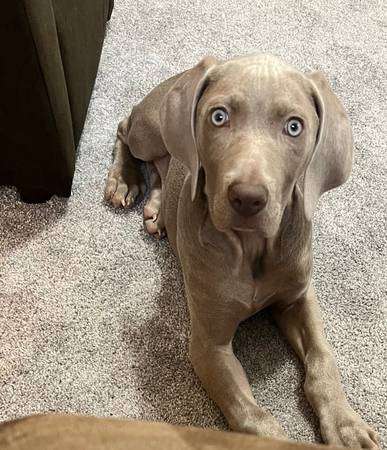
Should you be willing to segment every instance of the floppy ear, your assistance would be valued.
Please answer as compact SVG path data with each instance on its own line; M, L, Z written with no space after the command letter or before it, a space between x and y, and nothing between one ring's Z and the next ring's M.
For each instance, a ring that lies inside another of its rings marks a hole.
M319 128L314 151L307 167L304 178L304 208L307 219L311 220L319 198L323 193L344 183L350 175L352 164L353 144L351 127L346 113L342 105L332 90L327 80L321 72L314 72L307 75L312 85L313 96L319 120Z
M191 177L191 197L193 201L196 193L199 168L199 160L195 135L195 124L196 108L201 95L205 87L207 76L210 70L217 62L216 58L206 57L196 66L181 75L166 95L161 104L160 111L161 134L168 151L172 156L184 164L189 170Z

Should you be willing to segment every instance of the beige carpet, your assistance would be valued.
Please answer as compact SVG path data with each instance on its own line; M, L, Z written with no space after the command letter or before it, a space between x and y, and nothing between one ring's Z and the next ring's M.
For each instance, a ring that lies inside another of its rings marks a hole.
M181 275L167 242L158 243L143 233L141 205L131 212L116 212L102 203L102 191L118 121L159 81L197 62L205 53L222 57L259 51L271 51L304 70L318 68L325 71L349 112L353 125L356 148L355 168L349 184L323 197L315 222L315 282L323 310L328 338L337 355L345 389L354 408L385 437L386 397L386 329L385 325L386 255L386 115L386 56L382 1L286 1L226 0L221 2L190 0L118 0L107 34L99 72L80 148L72 197L68 200L54 198L47 204L33 206L20 203L14 190L0 187L0 421L41 411L61 411L156 420L224 429L224 419L202 389L187 358L188 320ZM248 373L257 401L273 412L293 439L319 440L315 419L302 393L302 371L296 357L278 333L265 312L243 324L236 340L236 351Z

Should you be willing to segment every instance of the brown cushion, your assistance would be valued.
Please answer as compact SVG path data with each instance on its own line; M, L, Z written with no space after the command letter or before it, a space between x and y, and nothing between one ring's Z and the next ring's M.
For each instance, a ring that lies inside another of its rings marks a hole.
M138 422L109 419L100 419L92 417L46 415L48 416L36 416L0 425L0 449L5 450L268 450L339 450L339 447L332 447L264 439L260 439L255 436L190 427L177 426L161 423Z

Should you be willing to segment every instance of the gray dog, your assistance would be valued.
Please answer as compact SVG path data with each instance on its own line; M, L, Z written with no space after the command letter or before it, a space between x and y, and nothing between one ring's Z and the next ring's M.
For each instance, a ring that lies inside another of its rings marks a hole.
M353 411L346 399L333 355L324 335L321 316L311 280L312 264L311 242L313 213L318 199L323 193L344 183L350 174L352 163L352 133L345 111L321 73L303 74L272 56L257 55L221 61L208 57L191 69L160 84L119 124L113 162L108 175L105 198L115 206L130 207L145 187L137 161L146 161L150 174L150 196L144 209L144 222L148 233L162 235L165 229L182 267L191 320L190 357L196 372L209 394L219 406L233 430L265 436L285 438L285 433L275 418L256 404L245 373L233 352L232 343L236 329L243 320L269 306L278 325L304 363L306 371L305 392L320 421L322 436L327 443L367 449L378 448L376 433Z

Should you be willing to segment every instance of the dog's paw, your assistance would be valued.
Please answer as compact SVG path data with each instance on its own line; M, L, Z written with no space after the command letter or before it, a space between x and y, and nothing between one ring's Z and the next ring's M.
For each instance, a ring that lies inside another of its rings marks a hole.
M126 179L118 168L112 166L109 171L104 194L105 201L110 202L115 208L124 207L131 207L140 193L145 189L136 180L132 183Z
M378 441L377 433L361 419L359 415L348 406L345 406L340 408L335 408L333 412L331 411L321 418L320 423L322 437L327 444L344 446L346 447L377 450L380 449Z
M161 212L161 199L162 193L161 188L154 188L151 192L148 200L144 208L144 225L147 232L155 237L160 239L165 236L165 228L164 223L162 219Z

